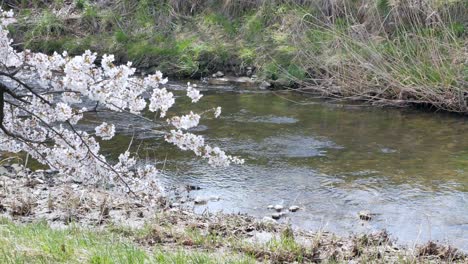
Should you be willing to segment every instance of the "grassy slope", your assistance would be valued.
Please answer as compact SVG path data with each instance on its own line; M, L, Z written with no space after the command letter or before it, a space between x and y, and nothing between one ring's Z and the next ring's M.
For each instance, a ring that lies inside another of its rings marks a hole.
M62 1L18 1L10 1L18 10L22 19L13 30L13 35L24 47L47 52L66 50L77 55L88 48L103 53L115 53L121 61L131 60L139 67L149 69L158 68L171 75L188 76L206 76L219 69L241 75L247 66L256 66L256 74L265 79L300 84L328 96L346 97L396 105L411 103L431 105L439 109L457 112L468 112L467 102L468 86L468 60L466 30L468 6L466 1L406 0L402 1L382 0L329 1L325 0L301 1L297 0L253 1L212 0L208 1L148 0L131 1L123 0L114 2L78 0L71 5L64 5Z
M136 233L125 233L123 229L110 228L99 231L74 227L64 230L51 229L45 222L23 225L17 225L3 218L0 222L0 263L7 263L133 263L240 263L255 263L251 257L238 255L234 253L221 254L203 250L187 250L175 247L169 249L156 246L150 249L138 244L135 239L146 236L147 230L140 230Z
M386 237L364 235L353 239L351 246L338 238L322 238L318 233L314 238L311 245L307 247L297 242L291 229L286 228L275 238L265 244L247 242L242 235L236 235L231 228L238 231L246 226L209 225L207 233L202 226L187 225L182 231L177 226L165 223L153 223L142 229L132 229L110 225L93 228L81 228L73 225L66 229L54 229L48 226L46 222L39 222L27 224L17 224L0 217L0 263L91 263L95 264L114 263L209 263L297 263L347 263L352 260L358 263L465 263L466 257L459 255L452 249L431 243L414 251L395 249L390 245L386 245Z

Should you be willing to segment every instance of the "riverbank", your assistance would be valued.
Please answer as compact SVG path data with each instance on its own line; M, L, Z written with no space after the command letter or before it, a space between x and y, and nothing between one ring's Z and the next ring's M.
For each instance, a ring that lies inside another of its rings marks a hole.
M220 70L226 75L250 77L273 84L273 88L300 88L305 93L313 93L323 96L369 101L376 105L407 106L423 106L435 109L467 114L468 79L468 64L466 18L468 7L463 1L367 1L340 1L314 0L304 4L300 1L289 0L267 1L225 1L219 0L201 3L197 1L120 1L116 2L79 0L71 2L53 1L7 1L19 13L19 22L11 27L12 35L19 47L48 52L68 50L73 55L88 49L101 53L114 53L120 62L133 61L142 72L150 72L158 68L171 77L210 77Z
M451 247L431 242L413 248L397 245L386 231L343 238L327 232L312 232L277 223L272 218L256 219L247 215L229 214L193 214L194 201L188 193L194 188L190 186L174 187L158 194L139 192L137 197L87 185L49 171L30 172L17 165L1 167L0 209L0 262L5 263L54 263L58 262L73 263L89 262L94 263L185 263L189 262L204 263L255 263L259 262L280 263L299 262L350 263L376 262L389 263L465 263L467 256Z

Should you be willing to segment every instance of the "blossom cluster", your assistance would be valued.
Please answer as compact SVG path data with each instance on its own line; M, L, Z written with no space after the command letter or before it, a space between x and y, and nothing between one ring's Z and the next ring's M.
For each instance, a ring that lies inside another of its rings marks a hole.
M175 102L175 95L162 86L168 81L160 71L144 77L137 77L131 63L116 65L114 55L103 55L98 65L99 57L89 50L78 56L71 56L66 52L49 55L26 50L18 51L14 49L6 26L14 21L13 12L0 9L0 100L2 108L0 118L0 150L15 153L23 151L29 153L34 159L54 169L82 180L94 182L120 182L126 189L136 186L152 186L158 171L152 164L141 165L128 151L121 154L117 162L111 163L100 152L99 140L111 140L116 133L114 124L103 123L96 127L93 133L77 130L75 126L89 110L79 106L82 101L91 102L110 111L125 112L142 117L142 111L146 109L157 114L162 118L166 116ZM174 129L167 132L166 140L184 150L191 150L198 156L208 159L208 163L215 166L226 166L232 163L241 164L244 160L228 155L219 148L206 145L203 137L186 131L200 124L201 115L192 112L179 116L173 115L167 121ZM193 86L188 84L187 95L195 104L203 95ZM213 108L215 118L221 114L221 108ZM143 96L150 94L149 100Z

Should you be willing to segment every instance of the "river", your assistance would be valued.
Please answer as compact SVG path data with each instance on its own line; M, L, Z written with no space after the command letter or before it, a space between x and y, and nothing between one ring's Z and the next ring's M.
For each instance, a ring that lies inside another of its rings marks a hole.
M207 210L212 212L245 213L260 217L271 215L268 205L281 204L285 206L296 205L302 207L299 212L289 214L281 220L302 228L335 232L340 235L371 232L385 228L401 244L423 243L430 239L448 243L468 251L468 118L440 113L431 113L408 109L375 108L363 105L316 99L292 93L278 93L241 90L231 86L202 86L204 97L195 105L191 104L181 91L185 86L172 82L169 86L178 95L176 111L186 112L190 109L198 111L220 105L224 110L220 119L207 118L193 131L205 136L212 145L217 145L246 159L245 165L226 168L212 168L207 163L164 142L159 134L147 131L156 128L130 116L102 114L86 117L89 123L104 119L116 123L119 135L113 140L104 144L104 148L111 155L127 148L129 142L134 136L133 147L143 159L155 159L163 173L161 181L168 185L197 185L202 189L191 193L195 196L218 196L222 199L194 208L201 213ZM375 215L371 221L361 221L357 215L360 210L369 210Z

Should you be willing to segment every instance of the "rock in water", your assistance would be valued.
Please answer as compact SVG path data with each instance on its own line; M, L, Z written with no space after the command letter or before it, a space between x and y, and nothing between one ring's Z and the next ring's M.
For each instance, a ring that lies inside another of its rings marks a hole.
M283 210L284 207L281 205L276 205L275 204L274 209L279 212L282 210Z
M259 86L259 88L263 90L267 89L271 87L271 84L268 82L267 81L263 81Z
M222 199L218 196L210 196L208 200L213 201L218 201Z
M282 215L283 214L278 213L274 213L273 215L272 213L272 218L276 220L280 219Z
M201 188L199 186L191 185L186 185L186 189L187 191L200 190Z
M194 199L194 203L198 205L202 205L207 203L207 199L199 196L198 196Z
M267 209L274 209L274 206L272 205L268 205Z
M289 211L293 212L297 212L300 208L299 206L291 206L290 208L289 206Z
M368 210L363 210L358 213L360 219L363 220L368 221L372 219L372 215L370 211Z

